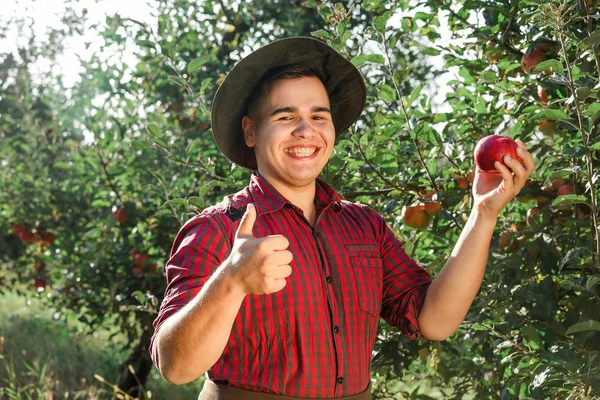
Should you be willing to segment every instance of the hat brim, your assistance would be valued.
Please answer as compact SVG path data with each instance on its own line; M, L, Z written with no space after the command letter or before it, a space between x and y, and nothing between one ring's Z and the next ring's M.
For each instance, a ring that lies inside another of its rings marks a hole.
M307 37L292 37L275 41L255 51L243 59L230 71L217 91L213 102L211 115L213 136L219 150L230 160L240 166L253 170L257 168L254 150L245 144L241 121L247 113L248 98L264 74L270 69L290 64L301 64L309 66L319 71L329 97L333 121L337 137L358 119L366 103L366 88L362 75L354 65L329 46L319 40Z

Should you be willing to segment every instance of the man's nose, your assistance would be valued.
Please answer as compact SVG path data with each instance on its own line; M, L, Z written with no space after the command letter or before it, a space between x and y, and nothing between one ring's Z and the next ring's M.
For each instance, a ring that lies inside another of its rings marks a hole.
M303 118L299 118L298 123L293 133L296 135L304 137L307 136L313 135L315 132L315 130L311 119L302 117Z

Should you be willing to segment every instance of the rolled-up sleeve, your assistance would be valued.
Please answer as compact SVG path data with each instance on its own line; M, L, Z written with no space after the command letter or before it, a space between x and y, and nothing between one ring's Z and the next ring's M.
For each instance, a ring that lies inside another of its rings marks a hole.
M418 318L422 309L427 291L432 280L429 274L411 258L407 255L400 242L381 217L378 228L381 235L381 254L383 262L383 292L381 316L384 320L401 331L403 335L410 339L422 339L418 323Z
M164 297L157 316L153 323L154 331L150 346L151 359L158 366L158 353L155 344L155 340L162 324L172 315L192 300L199 292L211 276L228 256L230 251L230 245L226 235L223 230L218 216L206 215L199 215L189 220L178 233L172 247L169 259L166 264L166 271L167 285Z

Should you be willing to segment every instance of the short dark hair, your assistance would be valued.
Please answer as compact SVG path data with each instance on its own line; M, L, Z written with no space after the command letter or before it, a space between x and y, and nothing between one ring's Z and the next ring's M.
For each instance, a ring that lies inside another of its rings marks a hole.
M268 95L275 83L280 80L287 79L295 79L305 77L316 77L324 84L323 78L317 69L303 64L289 64L287 65L281 66L268 70L261 78L259 82L250 95L247 102L246 111L247 115L249 115L255 111L258 104L260 103L264 96Z

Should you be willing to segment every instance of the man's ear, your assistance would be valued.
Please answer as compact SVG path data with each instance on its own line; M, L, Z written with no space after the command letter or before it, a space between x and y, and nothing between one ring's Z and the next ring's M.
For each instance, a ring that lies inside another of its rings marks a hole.
M248 147L255 147L255 139L256 127L254 121L247 115L242 118L242 127L244 132L244 136L245 142Z

